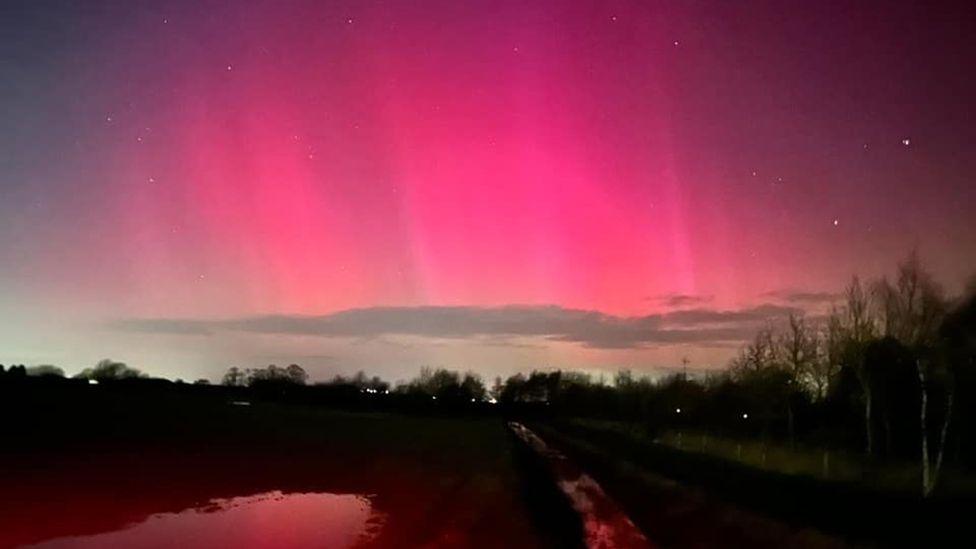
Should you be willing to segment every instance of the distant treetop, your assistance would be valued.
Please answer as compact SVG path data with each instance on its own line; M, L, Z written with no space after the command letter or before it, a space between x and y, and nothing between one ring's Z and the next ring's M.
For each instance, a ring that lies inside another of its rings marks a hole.
M99 381L142 378L149 377L145 373L122 362L116 362L109 359L103 359L93 368L87 368L74 377L79 378Z

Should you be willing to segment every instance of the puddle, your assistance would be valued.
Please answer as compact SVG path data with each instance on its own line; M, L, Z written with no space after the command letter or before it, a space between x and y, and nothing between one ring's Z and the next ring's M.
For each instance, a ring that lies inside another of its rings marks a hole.
M364 495L319 493L285 493L274 491L249 496L212 500L207 504L175 513L160 513L151 515L145 520L115 531L93 535L56 538L26 547L50 549L124 547L130 549L139 549L180 547L184 549L223 547L273 548L352 548L368 543L378 536L386 520L385 515L374 510L370 498Z

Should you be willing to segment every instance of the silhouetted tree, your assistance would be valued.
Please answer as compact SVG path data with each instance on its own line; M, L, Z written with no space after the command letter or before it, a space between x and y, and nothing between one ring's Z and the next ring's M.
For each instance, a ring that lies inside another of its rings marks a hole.
M842 367L848 367L855 373L861 387L864 415L865 437L865 452L869 455L874 454L873 423L873 397L870 383L864 368L864 355L866 347L875 336L876 332L875 322L870 313L871 305L869 294L864 290L858 277L854 276L844 292L845 302L843 309L835 314L839 320L836 326L839 349L838 356L842 361Z
M788 393L785 397L788 427L788 435L791 446L795 444L795 406L802 397L803 385L808 379L818 358L819 343L816 331L810 328L804 317L794 313L790 313L787 328L776 338L773 350L774 359L783 369L788 376Z
M247 376L245 372L236 367L230 367L222 379L222 385L236 387L246 386L247 382Z
M922 491L925 496L930 495L936 486L941 467L945 441L939 441L934 465L932 461L928 429L929 411L929 401L933 378L939 374L938 370L941 365L935 358L934 348L937 341L939 326L945 316L947 305L942 289L922 266L916 253L912 252L898 267L898 273L894 285L883 278L876 286L884 334L898 341L914 353L920 396L919 416L922 472ZM950 392L946 399L946 408L943 413L947 426L954 397Z
M969 452L970 460L975 453L973 449L974 439L971 435L975 432L973 422L976 417L976 284L971 284L959 305L947 315L940 329L940 343L941 357L949 391L947 399L959 404L955 407L949 406L940 433L941 442L940 446L944 451L950 420L954 415L959 417L955 433L970 434L963 441L961 436L957 447ZM943 454L940 450L936 466L937 471Z
M484 384L479 376L472 372L466 372L461 380L460 387L463 397L473 401L480 401L484 400L486 392Z
M290 364L285 370L286 377L293 383L300 385L305 385L307 381L308 375L303 368L296 364Z
M27 367L26 372L26 376L39 377L64 377L65 375L64 370L59 367L51 365L38 365Z
M293 364L285 368L278 367L277 365L272 364L264 368L249 369L246 373L247 377L247 384L252 387L257 386L274 386L303 385L307 382L307 374L300 366Z
M135 379L148 377L146 374L135 368L129 367L126 363L113 361L109 359L103 359L92 368L87 368L74 377L84 379L95 380L100 382L107 381L127 379Z

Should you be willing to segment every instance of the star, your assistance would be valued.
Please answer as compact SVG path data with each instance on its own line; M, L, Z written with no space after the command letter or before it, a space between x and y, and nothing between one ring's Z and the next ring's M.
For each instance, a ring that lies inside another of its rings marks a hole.
M155 183L155 181L154 177L150 176L148 179L148 182L151 183Z
M231 71L232 69L232 65L227 65L226 68L227 71Z
M610 19L614 22L617 21L617 17L616 15L612 15Z
M139 142L141 143L143 140L144 139L140 136L139 135L136 139L138 143Z
M516 53L520 52L519 51L519 50L518 46L514 46L516 47L513 47L513 51Z
M679 41L675 40L673 43L674 46L678 46L679 45Z
M352 24L354 23L354 19L350 17L351 18L347 18L346 22L348 23L346 24Z
M904 146L910 146L911 144L911 140L908 138L903 138L902 141L901 141Z
M839 225L839 220L835 218L832 222L833 226L835 226L835 227Z

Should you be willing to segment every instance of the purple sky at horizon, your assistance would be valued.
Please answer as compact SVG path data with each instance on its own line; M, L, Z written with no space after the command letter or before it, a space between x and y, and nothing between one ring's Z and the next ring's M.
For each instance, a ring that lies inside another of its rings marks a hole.
M424 365L476 370L486 377L535 368L650 371L690 360L693 367L720 367L755 328L793 308L821 308L856 273L869 278L889 273L912 248L952 294L976 272L976 154L974 16L964 3L816 2L347 2L206 0L191 2L5 2L0 8L0 357L0 363L58 364L71 373L109 356L161 376L217 379L228 366L300 363L318 380L361 369L393 379L408 378Z

